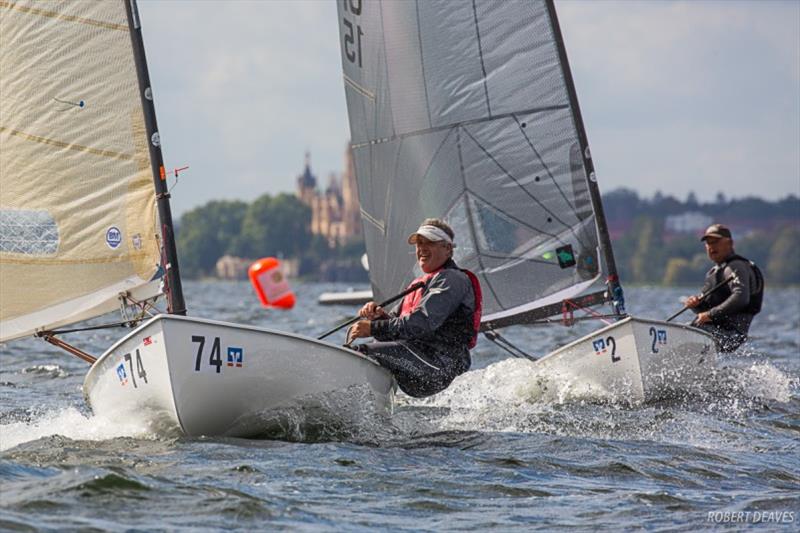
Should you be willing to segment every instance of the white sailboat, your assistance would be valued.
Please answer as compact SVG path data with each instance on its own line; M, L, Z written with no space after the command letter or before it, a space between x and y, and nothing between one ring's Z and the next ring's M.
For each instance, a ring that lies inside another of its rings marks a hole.
M84 396L94 412L113 417L136 417L159 430L173 430L190 435L254 435L265 431L265 424L279 413L296 407L349 424L360 416L389 411L395 385L389 373L356 352L310 338L260 328L186 317L160 142L135 0L43 3L30 0L0 2L0 228L0 343L34 334L92 363L84 383ZM60 327L122 308L126 311L125 322L141 324L97 358L59 339ZM167 297L168 313L156 313L152 300L163 292Z
M701 330L657 320L649 320L627 316L592 159L565 50L552 0L489 2L406 2L346 0L338 3L344 78L356 172L373 293L378 301L418 276L414 257L407 254L406 238L426 216L446 219L457 233L456 262L479 276L484 294L483 330L498 341L498 330L506 326L554 322L547 317L562 314L568 324L574 312L609 302L612 323L541 358L533 365L537 375L584 382L598 397L637 402L653 399L686 385L713 366L716 350L712 338ZM605 281L606 289L589 291Z

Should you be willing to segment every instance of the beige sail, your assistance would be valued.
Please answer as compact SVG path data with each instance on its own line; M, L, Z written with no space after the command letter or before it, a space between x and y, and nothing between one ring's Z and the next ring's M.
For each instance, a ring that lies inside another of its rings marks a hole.
M125 7L122 1L72 2L0 1L0 212L0 342L101 314L119 307L119 293L129 291L141 298L157 294L158 282L150 282L159 270L160 252L156 209L144 119Z

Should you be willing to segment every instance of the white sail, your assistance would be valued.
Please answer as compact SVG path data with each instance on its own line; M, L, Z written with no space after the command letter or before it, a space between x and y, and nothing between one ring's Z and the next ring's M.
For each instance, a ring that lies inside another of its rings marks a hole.
M346 0L338 2L343 67L353 151L373 289L377 301L400 289L415 277L415 259L405 240L424 217L444 217L456 232L455 260L478 275L483 288L485 321L511 316L563 300L583 292L601 276L600 242L591 198L587 150L582 147L578 112L569 92L565 61L558 46L551 6L542 1L464 2L433 0L407 2Z
M0 340L7 340L105 313L119 307L118 294L128 291L140 299L157 294L160 256L155 198L147 136L125 6L121 0L96 2L40 2L28 1L0 2L0 220Z

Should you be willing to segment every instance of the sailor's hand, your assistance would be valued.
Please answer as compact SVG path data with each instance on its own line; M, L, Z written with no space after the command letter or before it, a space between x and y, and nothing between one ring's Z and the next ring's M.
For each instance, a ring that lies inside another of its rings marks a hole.
M690 309L697 307L699 305L701 301L700 297L696 295L691 295L693 296L688 297L685 303L685 306Z
M361 320L355 323L348 331L347 337L346 344L351 344L355 339L360 338L371 337L371 322L368 320Z
M709 313L710 312L702 312L697 315L694 322L697 324L703 324L711 322L712 319Z
M378 306L376 303L371 301L364 305L359 311L358 315L363 318L370 320L374 320L387 317L388 316L382 307Z

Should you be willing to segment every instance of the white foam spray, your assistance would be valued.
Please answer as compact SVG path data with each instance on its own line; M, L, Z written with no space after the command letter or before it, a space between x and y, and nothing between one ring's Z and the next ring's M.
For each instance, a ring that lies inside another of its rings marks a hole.
M4 451L24 443L51 436L59 435L75 440L84 440L99 441L122 437L148 437L152 436L146 424L134 419L124 421L83 414L76 407L68 407L62 409L44 412L27 421L16 421L0 424L0 451Z

